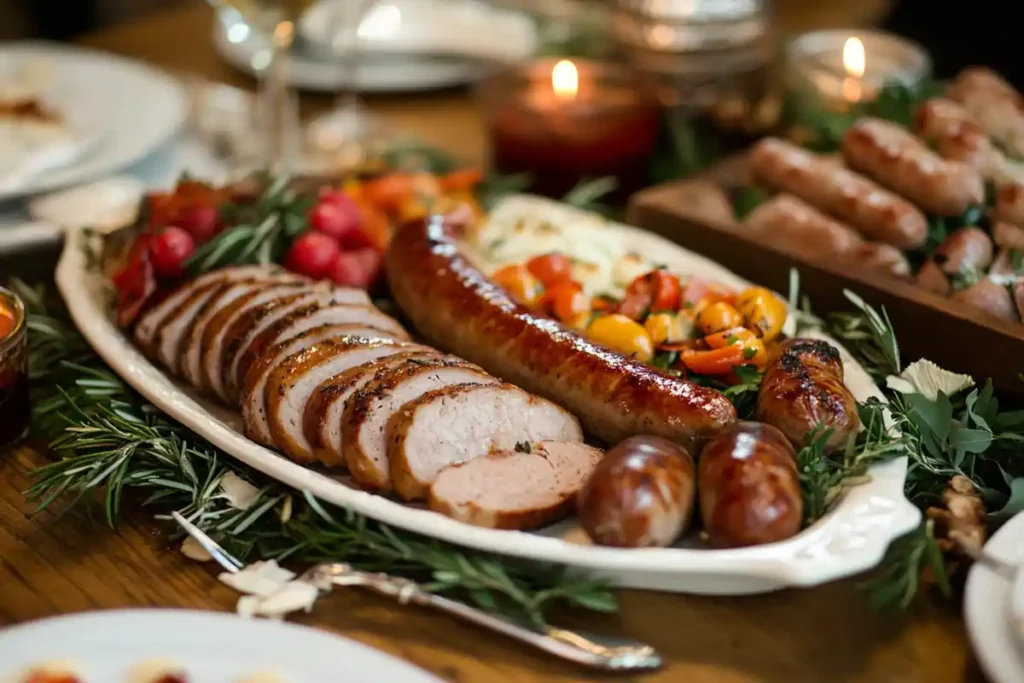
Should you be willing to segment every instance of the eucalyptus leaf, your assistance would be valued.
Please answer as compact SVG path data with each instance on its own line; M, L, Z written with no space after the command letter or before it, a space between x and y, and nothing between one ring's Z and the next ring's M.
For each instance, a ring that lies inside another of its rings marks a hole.
M920 394L912 393L904 395L904 399L912 409L912 417L922 433L931 436L939 447L944 445L949 435L952 424L953 409L949 398L940 391L936 399L932 400Z
M951 448L965 451L971 453L982 453L986 451L992 443L993 437L992 432L984 429L975 429L955 426L949 431L948 442Z
M1005 503L1001 509L989 514L989 520L996 523L1004 522L1020 512L1024 510L1024 476L1013 479L1010 485L1010 491Z

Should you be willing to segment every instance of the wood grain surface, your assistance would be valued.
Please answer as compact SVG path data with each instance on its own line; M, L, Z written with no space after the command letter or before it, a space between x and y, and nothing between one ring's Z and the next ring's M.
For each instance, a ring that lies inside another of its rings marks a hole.
M620 615L569 623L594 630L624 633L651 643L667 657L668 668L642 679L654 683L935 683L983 680L967 646L958 604L924 600L906 616L881 615L869 609L855 579L813 589L742 598L709 598L623 590ZM130 509L116 531L76 509L60 517L50 513L34 516L23 498L31 470L47 462L47 454L24 447L0 455L0 625L86 610L151 606L232 610L236 595L216 581L214 568L185 559L166 541L167 528ZM599 678L459 622L354 590L339 592L318 604L315 613L299 620L347 636L406 659L450 681L591 681ZM204 7L197 6L152 17L90 38L86 43L162 65L241 85L250 83L219 62L209 42L211 16ZM373 99L371 107L394 125L470 158L482 157L482 131L468 95L458 90L417 97ZM328 100L313 98L308 106L324 106ZM619 676L607 680L641 680Z

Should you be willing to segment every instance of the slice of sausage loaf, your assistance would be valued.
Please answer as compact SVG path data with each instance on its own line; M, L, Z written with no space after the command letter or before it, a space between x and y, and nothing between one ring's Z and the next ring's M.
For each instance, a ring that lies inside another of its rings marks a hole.
M212 320L224 309L249 294L274 284L299 283L303 280L296 280L288 272L261 278L255 278L224 282L202 307L190 323L181 343L180 373L192 385L198 388L202 387L202 377L201 358L203 346L203 335Z
M331 305L350 305L365 306L366 295L363 290L352 288L339 288L327 283L322 283L313 289L291 297L269 301L249 309L230 325L225 332L221 352L220 364L221 370L221 382L227 402L233 403L236 399L239 381L236 377L238 360L246 348L259 334L277 322L298 310Z
M512 385L462 386L433 391L406 405L390 419L387 429L388 455L393 486L396 492L406 500L422 499L441 471L450 465L474 459L495 450L515 448L516 443L542 441L583 442L582 430L576 418L556 404L528 393Z
M528 452L504 450L448 467L440 472L430 488L428 502L430 509L468 524L490 528L523 530L544 526L571 512L578 494L603 456L603 451L583 444L548 441L530 445Z
M202 334L200 387L224 400L226 396L222 381L221 365L222 352L227 333L235 321L243 317L251 310L270 302L286 302L292 300L295 296L309 291L309 286L274 285L254 290L242 296L219 311L207 324Z
M279 275L285 272L278 266L242 266L222 269L204 274L188 282L141 316L134 330L134 341L145 351L149 348L162 323L182 305L194 292L209 285ZM302 279L295 275L291 275L295 279Z
M324 306L313 306L298 309L268 327L253 338L240 353L237 363L235 381L240 389L252 366L265 350L276 344L295 338L308 330L327 325L350 325L363 326L374 329L374 333L362 336L377 337L384 335L388 338L399 340L408 340L408 334L398 322L370 305L335 304Z
M382 358L353 368L322 383L317 387L306 406L303 418L305 435L309 441L318 460L330 467L345 467L342 446L342 418L349 399L378 375L410 359L428 360L439 359L444 354L432 349L400 353Z
M277 367L289 357L307 349L322 341L334 338L353 336L380 339L390 339L390 333L357 324L339 324L335 325L323 325L306 331L293 338L274 345L266 350L253 364L246 376L240 395L239 401L246 433L251 439L267 445L272 445L273 441L266 415L265 386L272 370Z
M286 359L270 373L264 391L267 420L273 443L296 462L307 464L315 460L312 449L303 432L303 412L312 393L324 380L356 366L384 356L416 348L412 343L358 337L343 337L323 341Z
M406 404L433 390L464 384L487 384L498 383L497 379L487 374L481 369L461 359L448 356L437 359L410 359L377 375L347 401L341 422L341 442L343 459L359 485L372 489L391 489L391 479L386 436L388 420Z

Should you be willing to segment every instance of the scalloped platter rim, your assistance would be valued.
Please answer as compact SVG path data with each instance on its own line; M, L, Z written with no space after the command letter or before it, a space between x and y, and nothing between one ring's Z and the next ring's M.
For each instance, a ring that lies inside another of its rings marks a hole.
M56 281L76 326L96 351L119 376L170 417L240 461L296 489L390 525L469 548L536 561L571 565L622 586L693 594L734 595L761 593L788 587L816 585L865 571L879 563L891 541L917 526L921 513L903 495L907 460L900 459L872 467L870 481L848 491L826 516L793 538L777 543L740 549L701 549L692 535L673 548L622 549L593 546L573 518L537 532L494 530L471 526L420 507L408 505L356 488L343 477L301 466L243 436L237 414L196 394L152 365L113 322L106 307L107 284L102 273L90 267L86 252L87 231L70 231L56 271ZM638 252L656 253L669 267L741 288L750 284L713 262L643 230L613 224L608 229L621 230L629 245ZM881 395L864 369L841 347L848 385L859 400Z

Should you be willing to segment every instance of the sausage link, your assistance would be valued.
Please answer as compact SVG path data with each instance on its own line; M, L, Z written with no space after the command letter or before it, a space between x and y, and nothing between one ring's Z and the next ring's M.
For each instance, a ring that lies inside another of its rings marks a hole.
M700 455L698 469L699 506L704 529L713 545L724 547L750 546L780 541L793 536L800 530L803 513L803 502L793 446L779 430L769 425L742 421L730 427L706 445Z
M949 278L943 271L941 267L933 260L929 259L920 267L915 277L916 284L926 290L944 297L949 295L952 291L952 284Z
M1006 250L1016 250L1024 253L1024 227L1014 224L1003 222L995 222L992 227L992 237L994 242L999 247Z
M755 208L743 221L753 234L766 242L796 251L805 251L811 254L830 256L846 253L863 243L859 235L847 226L822 213L802 200L782 193Z
M764 375L755 410L756 419L778 428L798 449L806 445L809 432L816 429L832 429L831 434L825 446L828 451L844 448L850 437L856 433L860 425L856 401L844 382L843 366L838 350L826 341L811 339L794 339L783 343L781 353L769 365Z
M998 284L986 276L975 284L952 295L952 299L984 311L999 318L1010 321L1018 321L1017 307L1014 300L1006 286Z
M984 271L992 262L994 254L994 249L992 241L984 231L976 227L965 227L957 230L950 234L943 243L939 245L932 257L944 272L948 275L962 274L971 271Z
M909 262L901 250L891 245L874 242L870 242L859 245L848 254L849 260L861 267L876 271L885 272L900 277L909 276L911 270Z
M920 105L913 115L913 130L923 139L936 145L939 152L945 158L965 163L976 169L980 174L986 175L991 167L994 149L988 136L961 105L949 99L939 97L929 99Z
M579 495L578 514L581 525L596 544L616 547L663 547L671 545L687 530L694 508L696 470L692 456L680 446L659 437L637 436L626 439L609 450L595 468Z
M1020 226L1024 226L1024 184L1016 183L1007 183L997 187L993 215L996 221L1011 223Z
M661 372L650 366L593 343L555 321L535 314L517 303L476 268L462 253L441 216L404 224L391 239L386 256L386 270L392 294L418 331L440 348L463 357L491 373L557 403L576 415L591 434L612 443L636 434L653 434L687 446L702 442L736 419L735 408L722 393Z
M998 144L1015 157L1024 157L1024 102L1019 92L992 70L981 67L971 67L960 72L947 91L947 96L959 103Z
M754 145L750 155L751 169L758 180L776 190L794 195L826 213L841 219L870 239L903 248L915 248L924 243L927 235L927 221L915 206L872 181L837 164L822 159L790 143L774 138L767 138Z
M849 165L912 201L930 213L946 216L962 215L969 207L981 204L984 199L984 188L981 176L976 170L963 163L942 159L908 131L890 122L873 118L865 118L852 125L844 135L842 145L843 155Z

